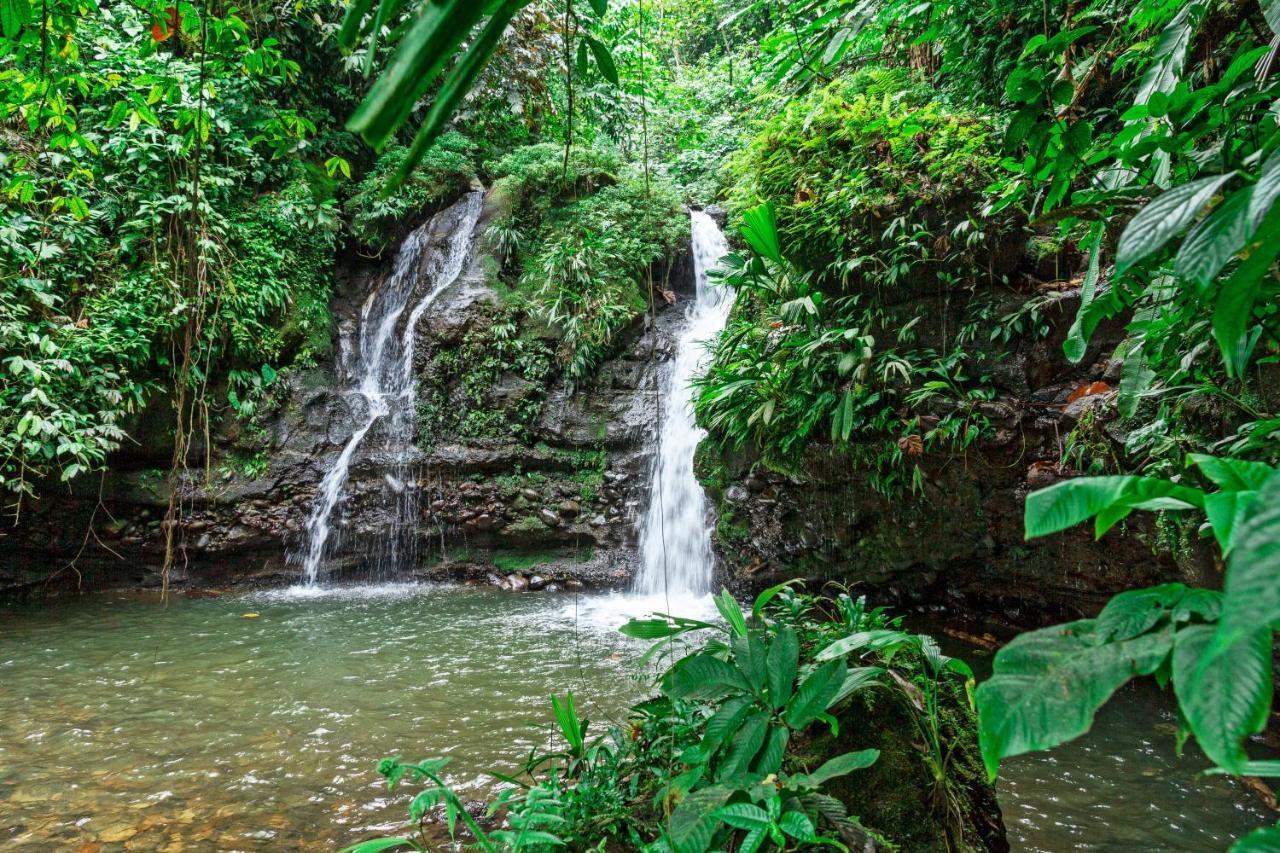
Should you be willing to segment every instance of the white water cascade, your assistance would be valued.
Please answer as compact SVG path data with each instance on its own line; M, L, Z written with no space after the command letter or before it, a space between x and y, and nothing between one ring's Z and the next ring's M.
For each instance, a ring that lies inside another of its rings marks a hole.
M356 429L322 481L306 524L304 550L294 558L302 564L306 585L315 586L322 564L337 552L339 543L332 524L334 512L342 502L354 456L376 424L383 441L380 460L384 460L385 499L392 530L378 536L375 551L367 555L377 573L400 567L413 558L416 543L417 497L407 472L414 450L415 418L413 368L415 330L419 320L442 292L458 278L470 253L472 233L482 208L483 193L473 192L410 234L399 248L391 272L366 300L360 315L358 332L350 353L347 386L344 394L350 404Z
M706 433L695 424L691 383L705 365L710 345L725 326L733 303L732 291L710 285L708 274L728 252L727 240L714 220L702 211L691 213L692 246L697 296L688 309L661 395L661 423L652 474L648 506L640 531L640 565L633 591L644 597L662 596L671 601L695 599L712 591L713 560L705 494L694 474L694 452Z

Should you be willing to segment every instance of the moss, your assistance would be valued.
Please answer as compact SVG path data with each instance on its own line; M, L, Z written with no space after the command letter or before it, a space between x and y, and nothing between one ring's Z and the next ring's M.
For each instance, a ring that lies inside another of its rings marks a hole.
M430 381L420 383L417 401L420 447L428 452L441 436L497 441L527 441L531 427L540 414L547 387L554 372L552 346L522 333L529 317L518 307L484 305L459 345L442 347L432 354ZM504 384L504 377L516 380Z
M722 506L719 511L716 530L716 534L721 544L730 547L735 547L749 540L751 533L749 520L741 517L732 509Z
M824 730L799 749L796 760L804 766L813 767L835 755L854 750L874 748L881 754L873 766L829 783L828 792L843 802L867 826L882 834L901 850L923 853L992 849L985 840L999 837L999 810L993 788L986 782L977 742L977 724L961 686L954 681L945 683L941 698L940 729L950 756L943 789L936 785L917 740L916 714L900 691L861 691L839 716L839 736ZM953 818L948 817L948 801L960 810Z
M695 450L694 463L694 471L695 475L704 488L718 500L731 478L727 469L720 446L714 441L708 438L700 442Z
M522 572L555 561L559 555L555 552L513 552L494 554L493 563L497 568L505 573Z
M461 548L447 549L434 555L432 562L436 564L465 563L473 562L474 555L470 548L463 547Z
M555 563L574 563L588 561L594 557L594 548L589 547L581 550L573 549L558 549L523 551L500 551L493 556L493 564L504 573L525 572L538 567Z
M506 529L508 532L517 533L541 533L547 530L546 526L537 515L526 515L511 523Z

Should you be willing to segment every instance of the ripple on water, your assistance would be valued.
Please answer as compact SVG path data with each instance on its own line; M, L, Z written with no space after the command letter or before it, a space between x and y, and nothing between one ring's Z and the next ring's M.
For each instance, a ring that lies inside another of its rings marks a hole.
M0 699L0 849L69 849L114 837L145 850L180 842L193 849L323 849L402 827L411 785L390 795L373 768L383 756L452 756L449 779L470 796L484 793L487 769L512 772L523 755L552 736L548 693L572 688L584 715L602 725L648 693L647 681L635 661L649 646L615 632L626 619L662 610L709 620L717 616L710 597L685 602L612 596L512 595L485 589L400 584L369 588L287 590L218 599L175 599L165 608L155 599L133 595L95 595L40 608L0 607L0 659L5 667ZM1016 850L1225 850L1226 839L1268 821L1251 798L1225 779L1195 775L1201 766L1173 758L1171 717L1150 695L1125 691L1088 738L1057 751L1015 759L1002 769L1001 792Z

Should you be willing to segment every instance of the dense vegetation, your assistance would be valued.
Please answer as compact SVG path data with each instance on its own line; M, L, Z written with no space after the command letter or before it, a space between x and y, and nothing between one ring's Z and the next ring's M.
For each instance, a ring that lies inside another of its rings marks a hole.
M1248 0L1094 0L1085 3L681 0L629 4L459 0L234 7L0 0L0 184L4 190L0 245L0 480L14 498L102 468L145 406L171 406L174 495L197 437L222 417L252 420L269 388L331 346L330 286L337 266L393 249L403 230L481 180L503 204L487 233L505 289L498 344L464 366L477 405L500 370L580 388L664 288L655 278L683 235L681 204L723 203L740 243L718 274L740 297L698 390L697 415L715 443L756 453L762 466L790 472L815 452L849 458L872 489L911 500L937 464L980 444L993 430L985 405L1004 392L995 376L1018 341L1048 336L1043 311L1075 308L1061 355L1070 364L1116 363L1119 380L1082 391L1102 398L1066 439L1058 484L1026 500L1028 537L1052 534L1094 517L1099 537L1138 510L1156 512L1183 537L1211 538L1226 569L1222 591L1169 586L1120 594L1096 618L1025 635L1005 648L976 696L985 764L1077 737L1120 684L1142 675L1172 686L1181 713L1177 747L1191 735L1223 773L1280 776L1274 763L1251 761L1245 744L1266 726L1272 705L1272 627L1280 621L1280 328L1277 324L1280 170L1279 5ZM659 699L638 708L633 730L590 740L569 699L556 706L567 750L537 759L502 802L511 830L470 829L484 846L646 844L677 850L852 844L865 829L822 794L824 783L873 761L867 750L809 767L798 748L862 689L919 690L923 752L949 826L948 765L936 717L949 663L930 644L844 602L818 620L819 603L788 593L748 618L722 599L728 632L666 667ZM426 401L424 429L517 437L525 426ZM412 816L443 803L453 824L461 805L439 782L437 763L384 766L393 784L407 774L430 781ZM675 619L631 625L643 637L716 629ZM1237 849L1268 849L1280 831L1262 830ZM1094 339L1106 327L1123 340L1110 352Z

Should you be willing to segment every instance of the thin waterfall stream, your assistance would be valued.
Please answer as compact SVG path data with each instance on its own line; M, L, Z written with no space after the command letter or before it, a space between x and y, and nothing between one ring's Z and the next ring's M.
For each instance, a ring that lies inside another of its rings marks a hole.
M323 563L335 555L341 545L334 533L333 514L344 498L353 458L374 426L382 420L383 448L386 458L384 475L391 530L380 537L366 558L374 577L382 577L413 561L417 539L417 491L409 482L408 469L414 450L415 419L413 366L415 333L418 321L445 289L459 277L471 250L472 234L482 207L483 193L476 190L411 233L400 246L391 273L364 301L344 394L352 406L353 421L358 425L323 479L305 527L305 547L294 559L302 563L305 585L316 585ZM416 294L419 300L409 309Z
M644 598L663 595L673 600L695 599L712 591L713 557L706 496L693 471L696 448L706 433L695 424L692 382L705 364L709 346L726 324L734 300L731 291L710 285L709 273L729 251L726 238L713 218L703 211L691 211L691 239L695 277L695 299L687 309L687 317L676 342L675 355L665 377L659 399L661 420L652 470L648 506L640 528L640 566L632 589Z

